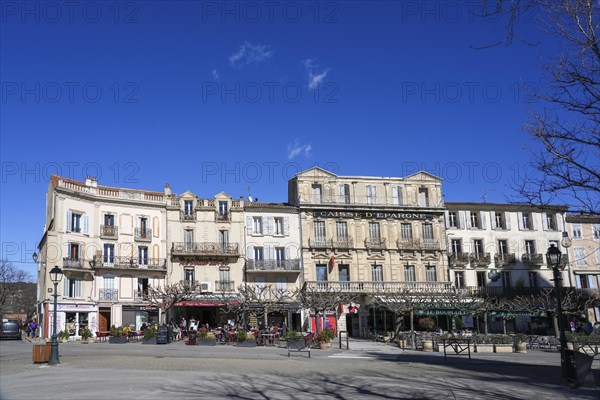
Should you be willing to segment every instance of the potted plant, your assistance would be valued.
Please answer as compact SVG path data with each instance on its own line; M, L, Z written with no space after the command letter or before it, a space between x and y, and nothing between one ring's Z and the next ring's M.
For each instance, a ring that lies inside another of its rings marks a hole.
M84 344L93 343L93 336L91 331L86 325L81 331L82 343Z
M331 343L335 338L336 336L334 330L331 328L324 328L322 332L324 333L329 340L328 339L327 346L330 347L331 347Z
M527 335L526 335L522 333L516 333L514 337L514 351L517 353L527 353L527 344L526 346L527 339Z
M331 339L329 334L323 330L324 331L319 332L315 339L319 345L321 349L325 349L329 348L329 344Z
M113 325L112 324L110 332L109 343L116 344L122 344L126 343L126 338L123 334L123 328L121 327L117 327Z
M236 333L236 343L237 347L256 347L256 341L254 335L250 334L243 330L238 330Z
M143 332L142 344L156 344L156 333L153 327L147 327Z
M494 346L491 337L492 335L486 335L476 335L472 337L475 344L475 351L478 353L494 353Z
M213 333L208 331L206 328L201 328L198 335L198 340L197 344L199 345L206 346L215 346L216 344L216 337Z
M65 343L69 341L70 335L68 331L60 331L57 335L59 342L64 343Z
M514 340L510 335L505 335L500 334L500 335L492 335L492 341L494 345L494 352L496 353L513 352L513 344Z

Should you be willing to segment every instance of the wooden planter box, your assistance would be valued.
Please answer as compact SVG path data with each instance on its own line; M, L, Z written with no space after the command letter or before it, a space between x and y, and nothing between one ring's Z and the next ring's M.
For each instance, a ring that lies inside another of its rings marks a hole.
M215 339L202 339L198 338L197 343L197 345L202 346L216 346L217 343Z
M124 336L110 336L109 339L109 343L116 344L122 344L126 343L126 339L128 339Z
M142 338L142 344L156 344L156 338L154 337L150 338Z
M247 339L242 342L237 342L236 345L238 347L246 347L250 348L252 347L256 347L256 341L251 339L249 340Z

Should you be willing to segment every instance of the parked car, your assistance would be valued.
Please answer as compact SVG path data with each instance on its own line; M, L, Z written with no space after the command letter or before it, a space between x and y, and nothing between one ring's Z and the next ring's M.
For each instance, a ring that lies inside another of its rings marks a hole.
M21 332L18 321L5 321L0 323L0 339L21 339Z

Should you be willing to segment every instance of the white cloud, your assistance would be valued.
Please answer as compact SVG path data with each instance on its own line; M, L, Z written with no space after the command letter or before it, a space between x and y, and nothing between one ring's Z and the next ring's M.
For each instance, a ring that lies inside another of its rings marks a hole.
M315 90L324 80L328 74L330 70L328 68L319 72L313 72L319 67L314 64L312 59L308 59L303 62L308 75L308 86L309 90Z
M274 55L274 51L270 49L270 46L261 44L254 45L246 41L240 46L240 48L237 53L234 54L229 57L229 62L232 68L236 68L236 67L240 68L245 65L258 64L269 59Z
M298 139L295 139L293 143L289 143L287 147L288 151L288 159L291 160L300 155L304 155L306 157L310 157L312 149L311 143L305 144L300 143Z

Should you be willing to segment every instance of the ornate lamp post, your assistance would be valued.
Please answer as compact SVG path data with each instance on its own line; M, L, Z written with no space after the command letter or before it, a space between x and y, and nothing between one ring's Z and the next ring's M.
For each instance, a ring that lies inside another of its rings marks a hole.
M548 266L552 268L555 288L555 294L557 305L557 316L559 331L560 350L561 362L561 379L567 379L566 358L565 352L567 345L567 341L564 330L563 315L561 294L562 278L560 275L561 259L562 254L558 248L552 243L546 254L547 262Z
M50 278L54 286L54 290L53 295L54 299L53 320L53 333L51 339L51 353L49 363L49 365L55 365L59 363L58 345L57 334L57 296L58 298L57 289L57 284L61 281L63 274L62 270L56 265L50 272Z

